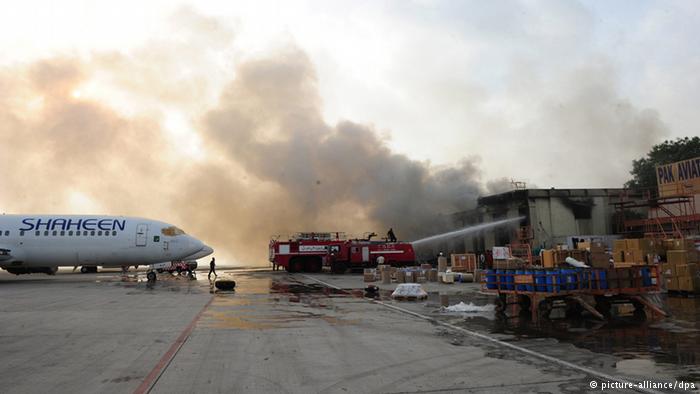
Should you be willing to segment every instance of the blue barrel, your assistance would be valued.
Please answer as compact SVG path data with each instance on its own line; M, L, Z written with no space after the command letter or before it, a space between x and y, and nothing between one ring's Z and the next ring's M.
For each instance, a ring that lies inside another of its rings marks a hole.
M581 277L581 270L577 268L569 270L569 273L567 279L567 285L568 290L575 290L579 289L582 280Z
M573 289L574 284L572 280L572 276L575 271L570 269L561 269L560 272L561 287L559 288L563 291Z
M590 287L590 282L591 270L587 269L582 269L578 272L580 272L580 277L581 283L579 288L582 289L589 289Z
M515 270L507 270L504 272L506 275L506 289L509 290L513 290L515 289L514 282L514 276Z
M643 287L651 287L652 285L651 269L648 267L643 267L645 268L641 268L642 280Z
M496 270L496 278L497 286L499 290L505 290L506 288L504 270Z
M599 289L608 289L607 275L605 270L601 269L602 270L598 270Z
M547 270L545 271L546 275L546 291L550 293L554 292L554 279L555 277L553 276L555 272L555 270Z
M526 291L532 292L533 290L534 292L534 285L532 284L527 284L526 287ZM532 270L526 270L523 272L527 275L532 275L536 272Z
M516 284L516 290L521 291L526 291L527 289L526 285L524 284ZM517 275L524 275L526 271L522 270L516 270L515 273Z
M496 280L495 270L491 269L487 269L489 270L486 270L486 288L494 290L497 289Z
M545 274L547 272L544 270L534 270L535 280L535 291L540 292L545 292L547 291Z

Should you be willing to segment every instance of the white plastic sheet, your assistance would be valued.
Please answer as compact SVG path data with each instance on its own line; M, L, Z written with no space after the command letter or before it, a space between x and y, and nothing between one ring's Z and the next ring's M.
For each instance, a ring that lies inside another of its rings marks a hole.
M404 284L399 284L395 290L392 294L392 298L403 297L410 297L423 298L427 297L427 293L423 289L421 285L416 283L406 283Z

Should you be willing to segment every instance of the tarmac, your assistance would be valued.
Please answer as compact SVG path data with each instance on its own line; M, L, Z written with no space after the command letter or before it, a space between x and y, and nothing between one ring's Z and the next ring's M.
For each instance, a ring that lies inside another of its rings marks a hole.
M655 357L652 352L628 342L627 356L612 348L589 346L579 337L604 332L609 343L618 329L629 333L639 328L584 328L569 326L563 336L531 323L525 327L509 318L498 318L487 309L477 313L449 313L440 307L441 293L452 305L462 300L484 306L493 301L474 284L425 285L431 297L423 302L397 302L387 297L394 285L385 285L377 300L364 298L362 275L290 274L280 271L220 272L220 277L235 278L237 285L234 292L217 292L201 271L196 281L163 273L155 284L146 283L144 271L125 275L115 271L86 274L61 271L55 276L37 274L18 276L0 273L1 319L0 330L0 390L4 393L50 392L57 393L239 393L440 393L463 392L498 393L558 393L601 392L600 386L591 390L591 380L602 386L607 377L630 383L652 378L661 382L683 379L698 386L700 357L664 350L670 345L658 339L657 331L674 335L669 339L694 352L698 345L697 315L683 315L685 319L642 323L646 338L656 338L667 359ZM613 390L617 392L634 392L640 390Z

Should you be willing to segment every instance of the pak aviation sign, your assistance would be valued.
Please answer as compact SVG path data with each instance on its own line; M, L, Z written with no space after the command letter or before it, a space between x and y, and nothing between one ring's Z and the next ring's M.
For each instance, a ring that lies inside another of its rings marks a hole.
M660 197L664 197L693 194L700 194L700 157L695 158L668 164L661 165L656 167L656 173L659 192Z

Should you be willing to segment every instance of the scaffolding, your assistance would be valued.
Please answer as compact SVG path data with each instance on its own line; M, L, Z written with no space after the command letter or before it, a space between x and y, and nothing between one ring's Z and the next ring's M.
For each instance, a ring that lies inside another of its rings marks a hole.
M655 191L649 190L639 193L633 193L626 189L620 195L618 200L610 203L615 207L617 231L620 235L631 236L637 236L642 235L649 238L682 238L694 235L700 234L700 214L696 212L695 195L681 189L676 195L657 196ZM646 218L629 218L630 212L636 209L646 209Z
M534 238L534 232L530 226L522 226L517 231L517 241L506 246L510 247L511 256L520 258L526 261L531 267L535 262L532 253L531 243Z

